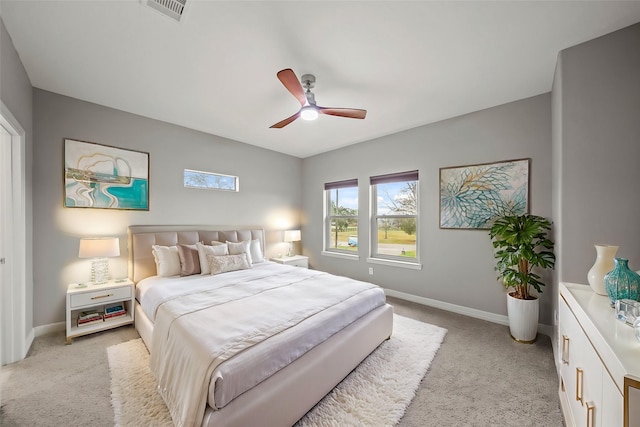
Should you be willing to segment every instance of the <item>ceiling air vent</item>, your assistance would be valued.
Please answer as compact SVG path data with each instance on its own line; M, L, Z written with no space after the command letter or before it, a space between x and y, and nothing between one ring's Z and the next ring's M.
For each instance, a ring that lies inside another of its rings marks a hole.
M167 16L171 17L177 21L181 20L187 0L147 0L147 5L156 10Z

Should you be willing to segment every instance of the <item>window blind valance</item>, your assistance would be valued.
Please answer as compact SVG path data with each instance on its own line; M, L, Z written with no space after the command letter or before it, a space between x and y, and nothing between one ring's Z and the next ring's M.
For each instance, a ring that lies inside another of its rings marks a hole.
M418 181L418 169L413 171L401 172L370 177L370 184L373 185L395 182L412 181Z
M358 180L356 179L349 179L351 180L346 180L328 183L324 183L324 189L327 190L343 188L352 187L357 187L358 185Z

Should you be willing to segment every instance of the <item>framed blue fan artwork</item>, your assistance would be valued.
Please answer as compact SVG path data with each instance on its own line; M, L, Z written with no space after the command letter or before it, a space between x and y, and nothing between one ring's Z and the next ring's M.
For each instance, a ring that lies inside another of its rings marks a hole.
M440 229L489 229L493 219L506 215L518 215L529 213L529 179L531 158L508 160L490 163L440 168Z
M71 208L92 208L126 210L149 210L149 153L125 149L94 143L65 139L64 150L64 207Z

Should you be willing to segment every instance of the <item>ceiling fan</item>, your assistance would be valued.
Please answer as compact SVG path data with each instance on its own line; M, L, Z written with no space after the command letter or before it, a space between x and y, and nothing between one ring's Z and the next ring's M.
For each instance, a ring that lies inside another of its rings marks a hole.
M300 117L304 120L315 120L320 114L359 119L364 119L366 115L366 110L345 108L329 108L316 105L315 97L311 90L315 85L316 79L314 75L308 74L303 75L300 82L292 69L283 69L276 74L278 78L289 92L301 103L301 109L296 113L290 117L270 126L270 128L282 128L289 124Z

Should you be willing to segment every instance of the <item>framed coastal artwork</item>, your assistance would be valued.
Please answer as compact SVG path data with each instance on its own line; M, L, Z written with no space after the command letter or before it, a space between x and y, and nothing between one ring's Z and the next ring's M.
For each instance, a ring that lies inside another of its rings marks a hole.
M149 154L144 152L129 150L100 144L69 139L64 140L64 206L71 208L89 208L135 210L149 210Z
M497 217L505 215L519 215L529 212L529 181L530 159L517 159L481 164L440 168L440 228L447 229L489 229L492 220Z

